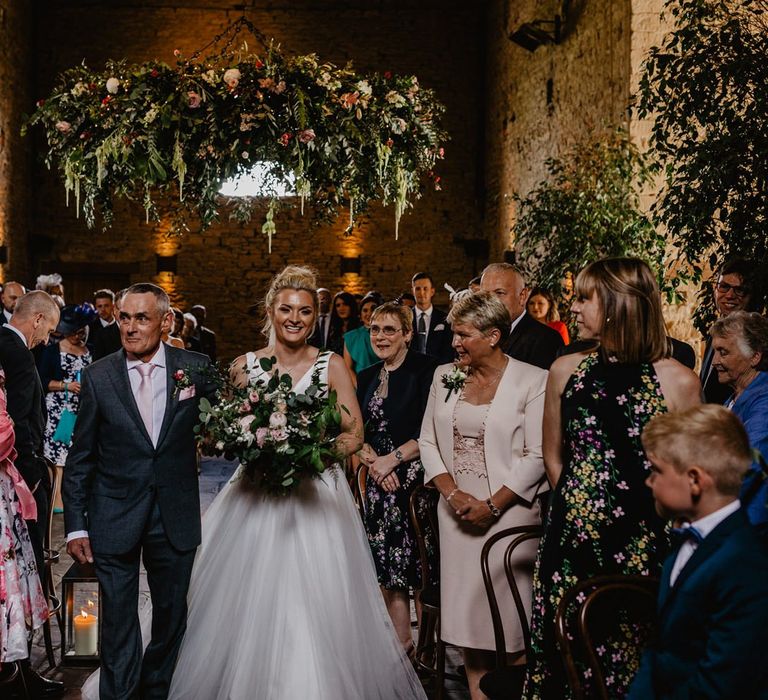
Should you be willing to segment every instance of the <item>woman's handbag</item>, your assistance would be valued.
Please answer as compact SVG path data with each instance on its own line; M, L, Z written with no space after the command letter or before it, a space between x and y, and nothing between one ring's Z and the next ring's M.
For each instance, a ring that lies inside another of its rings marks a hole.
M53 441L68 445L71 443L73 433L77 416L68 406L68 391L65 389L65 405L54 433L52 437Z

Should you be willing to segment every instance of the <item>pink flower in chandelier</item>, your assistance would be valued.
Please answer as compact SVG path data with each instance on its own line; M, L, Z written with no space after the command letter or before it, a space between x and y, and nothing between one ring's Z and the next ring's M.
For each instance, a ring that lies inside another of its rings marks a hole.
M339 100L344 108L350 110L356 105L359 100L359 91L345 93L340 96Z
M71 124L64 120L56 122L55 127L60 133L65 134L70 132L71 128Z
M287 132L282 134L280 138L277 140L284 146L288 146L288 144L292 136L290 133Z
M188 104L189 108L199 108L201 104L202 99L200 95L196 92L192 91L187 91Z
M306 144L312 141L317 137L313 129L309 128L301 131L298 135L299 142Z

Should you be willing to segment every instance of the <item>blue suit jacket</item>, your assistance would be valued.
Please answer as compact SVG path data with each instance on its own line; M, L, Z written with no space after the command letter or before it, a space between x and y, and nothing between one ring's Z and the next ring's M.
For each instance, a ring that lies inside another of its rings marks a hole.
M768 674L765 661L768 650L768 551L747 520L742 509L724 520L704 539L680 573L673 587L668 584L676 552L665 561L659 595L659 628L656 640L645 652L640 668L626 700L742 700L768 698Z

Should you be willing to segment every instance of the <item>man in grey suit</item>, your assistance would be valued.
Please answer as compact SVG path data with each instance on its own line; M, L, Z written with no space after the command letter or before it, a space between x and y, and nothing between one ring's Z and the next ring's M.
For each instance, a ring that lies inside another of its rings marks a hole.
M176 659L186 626L186 597L196 548L201 540L200 508L193 428L198 419L200 397L213 397L216 387L207 372L209 358L161 343L161 334L172 326L169 297L161 288L148 283L132 285L123 296L118 317L123 348L83 370L79 412L72 444L65 467L63 489L68 553L81 563L94 562L102 593L100 700L143 698L166 698ZM140 562L142 553L153 604L152 640L143 655L137 610Z

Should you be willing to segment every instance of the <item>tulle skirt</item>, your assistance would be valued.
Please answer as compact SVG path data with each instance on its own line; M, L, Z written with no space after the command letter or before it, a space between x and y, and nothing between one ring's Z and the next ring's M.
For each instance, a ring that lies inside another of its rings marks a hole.
M203 541L196 559L190 588L188 626L169 694L173 700L291 700L310 697L314 700L395 700L425 697L424 692L397 639L378 586L373 559L352 496L340 470L330 469L319 478L305 481L288 497L270 497L251 485L239 468L204 516Z

